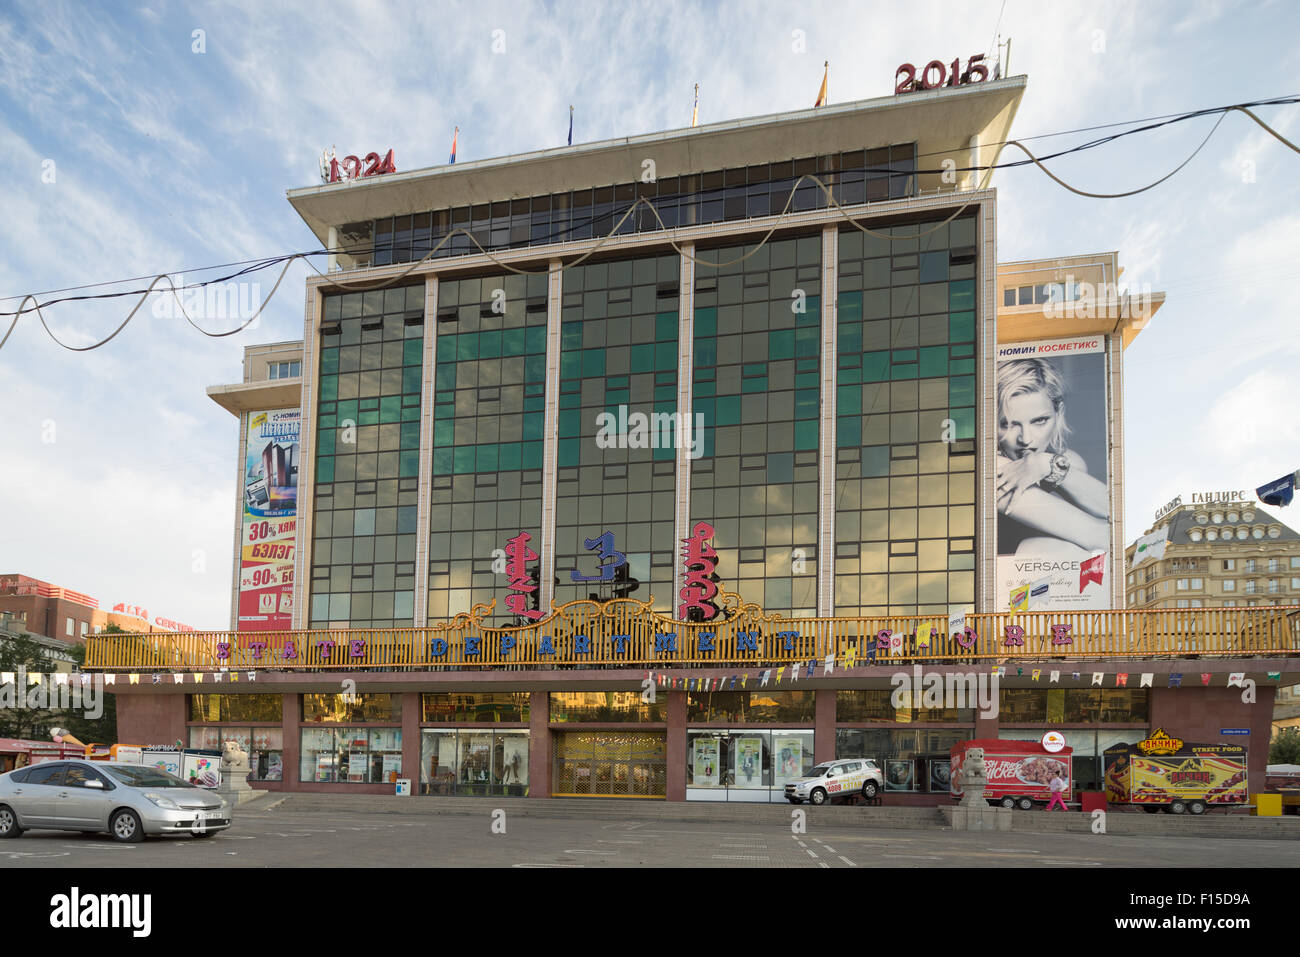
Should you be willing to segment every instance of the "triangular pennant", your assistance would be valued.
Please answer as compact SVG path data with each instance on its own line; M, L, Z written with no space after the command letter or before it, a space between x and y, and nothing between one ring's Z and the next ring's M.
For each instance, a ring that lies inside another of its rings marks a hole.
M162 675L155 672L152 676L152 683L157 684L161 683Z
M1098 686L1102 685L1104 678L1104 673L1100 672L1094 672L1092 676L1092 686Z
M1033 669L1032 674L1032 681L1037 682L1041 674L1041 669Z
M1072 672L1072 679L1076 681L1080 680L1081 676L1080 672Z
M1181 687L1181 682L1183 675L1180 673L1170 673L1168 687Z
M1128 673L1116 673L1116 685L1127 687Z
M115 684L116 674L104 674L104 681L106 685L111 685Z
M135 685L139 683L140 675L137 673L129 673L128 678L130 685Z
M768 685L771 674L771 670L769 669L762 672L761 677L760 687L765 687Z
M184 675L181 673L175 673L173 676L173 680L175 684L183 684Z
M1212 677L1212 673L1201 673L1201 678L1203 686L1208 686Z
M823 674L829 674L833 673L835 661L835 655L833 653L826 655L824 661L824 669Z
M1140 687L1152 687L1153 677L1153 673L1142 673L1140 681Z
M814 676L815 664L815 659L808 662L805 674L805 678L810 678Z
M1243 684L1245 676L1245 672L1229 673L1228 684L1229 687L1243 687Z
M196 672L193 676L195 683L202 683L204 679L204 672Z
M1050 672L1049 681L1051 683L1059 683L1060 671L1058 670L1053 670Z
M1274 681L1280 681L1281 675L1281 671L1270 671L1266 672L1267 678Z
M744 689L746 685L748 677L747 673L741 675L741 688Z

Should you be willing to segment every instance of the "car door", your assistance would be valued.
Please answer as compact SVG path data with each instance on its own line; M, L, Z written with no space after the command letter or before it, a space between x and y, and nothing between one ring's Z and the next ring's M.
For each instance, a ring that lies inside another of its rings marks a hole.
M96 769L82 764L69 764L65 772L63 785L58 791L58 799L54 807L56 826L90 830L107 828L109 812L113 801L113 784ZM100 787L88 786L91 781L99 781Z
M56 805L66 765L60 762L49 762L35 765L29 770L24 781L14 787L9 802L16 811L23 827L54 827Z

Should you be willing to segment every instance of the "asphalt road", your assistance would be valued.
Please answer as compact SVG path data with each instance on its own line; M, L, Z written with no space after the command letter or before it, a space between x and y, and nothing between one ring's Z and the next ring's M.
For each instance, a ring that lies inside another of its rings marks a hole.
M810 818L807 833L793 834L789 825L690 821L614 821L504 815L505 833L493 833L493 808L486 803L482 814L417 815L370 812L295 811L290 804L267 810L237 812L234 827L210 838L164 838L130 846L73 832L31 831L14 840L0 842L0 867L218 868L223 867L505 867L597 868L604 867L837 868L1022 867L1051 868L1149 867L1153 868L1294 867L1300 864L1300 842L1081 834L959 833L943 830L864 829L860 826L827 825Z

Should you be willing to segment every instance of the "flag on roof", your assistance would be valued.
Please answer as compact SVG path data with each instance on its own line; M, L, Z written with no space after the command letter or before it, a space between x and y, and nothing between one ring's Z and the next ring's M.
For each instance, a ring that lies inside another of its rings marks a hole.
M458 137L458 125L455 129L449 160L449 164L454 164L456 160L457 145Z
M828 60L824 64L825 70L823 80L814 107L820 107L826 105L827 98L828 78Z

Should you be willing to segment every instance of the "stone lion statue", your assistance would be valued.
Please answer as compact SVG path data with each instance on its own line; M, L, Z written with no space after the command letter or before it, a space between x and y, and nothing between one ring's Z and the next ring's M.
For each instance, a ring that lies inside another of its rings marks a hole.
M221 760L222 767L233 772L249 772L249 764L248 753L242 749L236 741L228 740L223 743L223 752Z
M987 784L987 779L984 758L984 750L980 748L974 748L967 751L962 767L962 781L963 787Z

